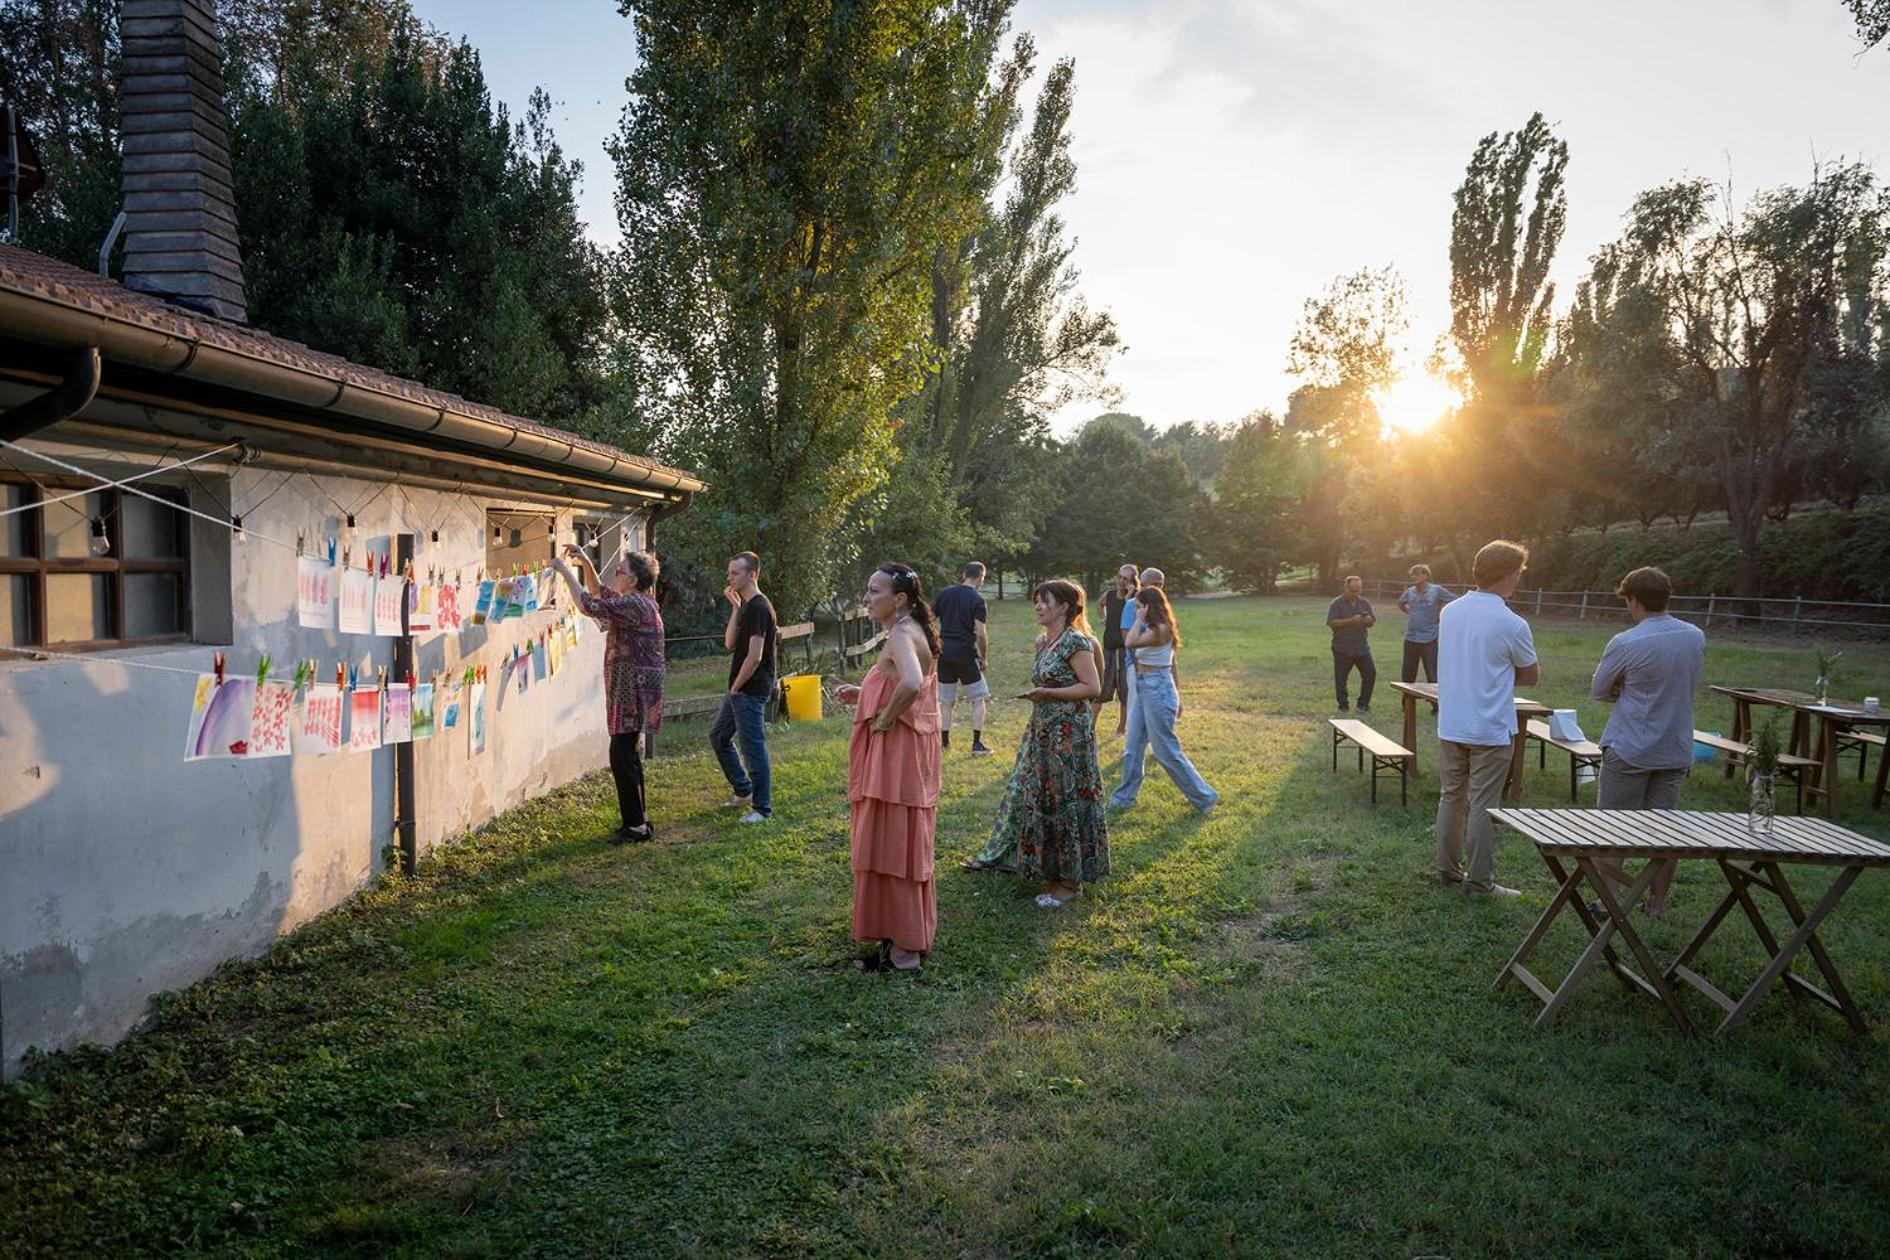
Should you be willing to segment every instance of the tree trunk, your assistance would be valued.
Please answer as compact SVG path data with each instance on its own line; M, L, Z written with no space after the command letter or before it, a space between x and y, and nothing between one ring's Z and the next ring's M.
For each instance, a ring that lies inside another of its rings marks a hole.
M1734 594L1742 601L1742 614L1757 618L1762 612L1762 605L1755 601L1760 594L1759 545L1759 532L1764 516L1763 507L1756 505L1746 505L1736 513L1729 513L1737 547Z

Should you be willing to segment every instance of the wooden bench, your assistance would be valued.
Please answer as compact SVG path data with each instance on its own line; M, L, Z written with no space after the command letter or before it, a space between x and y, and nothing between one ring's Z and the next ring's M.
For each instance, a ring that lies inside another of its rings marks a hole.
M1576 803L1580 768L1585 765L1593 768L1599 773L1602 757L1601 746L1587 740L1572 741L1555 738L1546 722L1532 718L1526 724L1526 736L1538 742L1539 768L1546 768L1546 750L1552 746L1569 754L1569 786L1571 803Z
M1815 773L1822 768L1819 760L1782 752L1779 756L1779 772L1793 786L1795 795L1794 812L1802 815L1805 790L1804 775L1807 770ZM1752 746L1744 742L1723 737L1695 729L1693 736L1695 743L1716 749L1725 758L1729 767L1749 763L1753 754Z
M1372 758L1372 776L1371 797L1373 804L1377 802L1377 785L1381 771L1394 771L1400 779L1401 804L1408 804L1408 773L1416 755L1360 720L1331 718L1327 720L1332 728L1332 768L1336 773L1340 744L1345 741L1353 742L1357 748L1359 769L1364 770L1364 758L1368 755Z
M1890 752L1885 734L1858 729L1840 730L1836 735L1838 756L1855 752L1858 758L1858 779L1860 783L1864 781L1867 763L1871 747L1877 749L1880 758Z

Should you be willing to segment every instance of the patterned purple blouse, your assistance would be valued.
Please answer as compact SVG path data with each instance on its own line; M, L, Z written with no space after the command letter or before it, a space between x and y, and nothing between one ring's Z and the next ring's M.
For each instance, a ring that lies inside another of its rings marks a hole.
M638 594L596 596L580 592L579 605L582 611L604 625L607 633L604 667L608 731L613 735L660 731L665 671L664 627L658 603L648 595Z

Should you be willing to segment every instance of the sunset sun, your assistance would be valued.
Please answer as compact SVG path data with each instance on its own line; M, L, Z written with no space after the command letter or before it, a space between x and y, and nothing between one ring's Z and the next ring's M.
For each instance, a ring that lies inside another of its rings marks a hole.
M1427 430L1446 414L1461 404L1461 397L1451 385L1430 372L1415 369L1399 377L1390 387L1375 396L1379 412L1386 427L1397 432L1412 433Z

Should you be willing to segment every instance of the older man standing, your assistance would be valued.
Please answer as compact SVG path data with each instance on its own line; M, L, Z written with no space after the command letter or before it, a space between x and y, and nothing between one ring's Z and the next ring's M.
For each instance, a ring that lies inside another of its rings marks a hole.
M1362 579L1354 575L1345 577L1342 595L1334 599L1329 607L1326 622L1330 630L1337 706L1341 713L1349 710L1348 684L1351 671L1357 668L1360 678L1358 711L1368 713L1376 675L1368 639L1369 628L1375 624L1375 613L1370 603L1362 594Z
M1616 587L1634 624L1610 640L1593 675L1591 697L1615 704L1600 741L1603 750L1598 807L1617 810L1673 810L1693 759L1693 700L1703 671L1705 640L1701 629L1668 614L1672 582L1658 567L1640 567L1628 573ZM1657 916L1664 912L1672 866L1657 874L1648 892L1647 913ZM1625 882L1618 864L1609 864L1610 873Z
M1412 582L1400 595L1396 607L1407 616L1404 640L1401 680L1406 683L1414 682L1421 664L1427 682L1436 683L1438 620L1441 608L1456 597L1448 589L1431 581L1431 570L1427 564L1413 564L1408 572Z
M1479 549L1472 566L1477 588L1444 607L1440 613L1438 707L1440 796L1436 825L1438 879L1447 884L1461 884L1471 896L1517 896L1519 891L1493 882L1494 826L1488 812L1499 805L1508 773L1516 724L1513 698L1517 685L1534 686L1540 678L1530 626L1506 606L1525 569L1528 553L1522 545L1498 539ZM1462 860L1466 832L1470 851L1467 871Z

